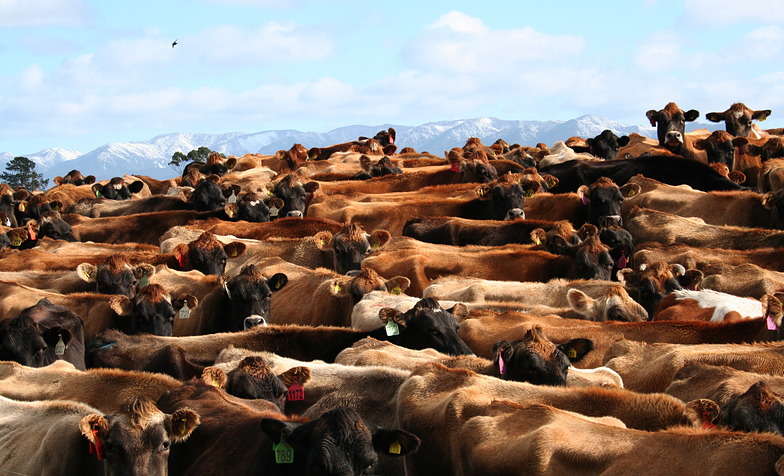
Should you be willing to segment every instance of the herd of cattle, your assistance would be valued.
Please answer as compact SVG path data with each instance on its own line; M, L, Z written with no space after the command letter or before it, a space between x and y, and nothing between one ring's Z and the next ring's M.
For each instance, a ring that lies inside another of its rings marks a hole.
M705 118L726 124L726 130L685 132L685 125L701 114L671 104L645 113L659 137L601 135L532 147L471 139L441 156L397 147L394 128L354 141L310 150L298 144L271 156L210 157L188 165L180 177L163 181L135 175L98 182L74 170L44 193L0 184L0 361L0 473L30 475L260 475L391 475L784 474L784 344L780 343L784 307L784 131L758 128L771 110L754 111L739 103Z

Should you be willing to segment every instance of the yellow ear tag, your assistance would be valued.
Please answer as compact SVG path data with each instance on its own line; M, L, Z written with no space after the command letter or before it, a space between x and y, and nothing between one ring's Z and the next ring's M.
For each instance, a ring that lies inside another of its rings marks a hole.
M16 236L12 242L11 241L12 246L17 247L21 246L22 242L23 242L21 238L17 236Z
M88 278L92 277L90 276L90 272L88 271L84 271L84 275Z
M526 192L525 195L526 198L530 198L534 196L534 192L529 190L529 191Z
M395 295L397 295L402 294L402 290L400 286L395 286L390 292Z
M392 454L398 454L398 456L401 452L401 445L396 441L390 445L389 449L389 453Z
M537 245L541 245L541 239L537 237L534 239L534 243Z
M26 210L26 206L22 203L21 202L18 206L19 211L24 212Z
M177 426L176 430L178 435L184 435L186 432L187 425L187 421L186 417L181 419L177 421Z
M343 287L339 284L337 282L334 286L334 291L337 293L341 292L342 288Z
M627 196L630 197L634 195L636 195L637 192L633 189L628 192Z
M578 358L577 357L577 351L574 349L572 348L568 350L567 355L570 359Z

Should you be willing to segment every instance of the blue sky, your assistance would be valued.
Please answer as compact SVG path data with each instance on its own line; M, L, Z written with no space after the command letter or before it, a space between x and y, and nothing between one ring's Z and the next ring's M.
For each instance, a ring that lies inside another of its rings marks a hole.
M0 151L22 155L57 146L87 152L107 142L129 142L172 132L252 132L274 129L325 131L346 125L419 124L432 121L490 116L510 120L566 120L591 113L629 124L644 124L647 109L661 109L669 100L702 113L724 110L734 102L745 102L750 108L774 110L762 127L784 127L784 4L777 0L731 0L551 2L466 1L232 0L97 1L83 0L0 0Z

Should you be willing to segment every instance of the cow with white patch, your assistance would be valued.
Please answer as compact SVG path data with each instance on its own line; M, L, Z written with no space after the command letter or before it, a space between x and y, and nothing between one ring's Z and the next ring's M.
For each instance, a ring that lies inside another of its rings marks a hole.
M736 322L744 319L765 318L773 322L782 317L782 304L775 296L767 295L763 296L761 300L740 297L712 290L694 290L682 289L675 290L663 298L652 320L699 320L717 323L722 322ZM775 323L770 326L775 330Z

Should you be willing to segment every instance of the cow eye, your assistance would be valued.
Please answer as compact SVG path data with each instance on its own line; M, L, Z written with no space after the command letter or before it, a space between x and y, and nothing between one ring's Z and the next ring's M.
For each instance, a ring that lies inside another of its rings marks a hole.
M161 447L161 451L165 451L169 450L171 444L170 440L166 440L162 442Z

